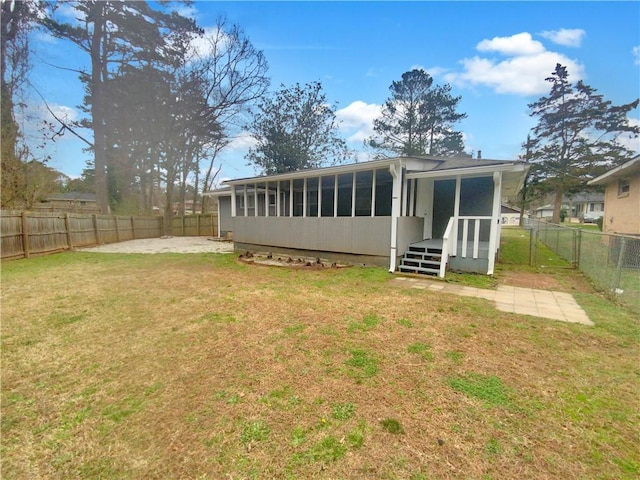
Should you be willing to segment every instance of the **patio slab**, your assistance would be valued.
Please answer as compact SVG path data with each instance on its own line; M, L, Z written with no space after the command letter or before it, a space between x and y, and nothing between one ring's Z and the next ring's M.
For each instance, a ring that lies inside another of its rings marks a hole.
M423 289L486 299L494 302L498 310L507 312L533 316L572 323L577 323L589 326L595 325L575 300L571 294L563 292L499 285L496 290L490 290L445 283L441 281L412 277L397 276L391 280L391 284L412 288Z

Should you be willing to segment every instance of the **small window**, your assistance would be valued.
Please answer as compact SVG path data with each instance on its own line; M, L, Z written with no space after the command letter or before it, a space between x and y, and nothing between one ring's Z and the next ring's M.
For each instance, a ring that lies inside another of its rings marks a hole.
M619 179L618 182L618 196L626 196L629 194L630 190L630 183L628 179Z

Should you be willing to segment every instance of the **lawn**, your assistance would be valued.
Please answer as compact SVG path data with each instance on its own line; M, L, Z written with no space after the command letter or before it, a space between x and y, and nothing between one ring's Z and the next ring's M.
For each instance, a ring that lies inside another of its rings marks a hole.
M2 479L276 478L289 479L547 479L635 479L640 475L639 430L639 326L635 317L592 292L575 295L597 326L593 328L500 312L488 301L389 286L385 269L353 268L308 271L240 264L230 255L202 254L122 255L75 252L2 263Z

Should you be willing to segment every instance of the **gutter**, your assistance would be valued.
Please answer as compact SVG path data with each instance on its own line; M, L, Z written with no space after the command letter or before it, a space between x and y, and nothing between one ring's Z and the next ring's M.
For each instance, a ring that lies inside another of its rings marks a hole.
M398 222L401 212L402 177L402 161L400 160L396 163L390 163L389 170L393 178L392 197L391 223L390 260L389 272L394 273L397 267Z

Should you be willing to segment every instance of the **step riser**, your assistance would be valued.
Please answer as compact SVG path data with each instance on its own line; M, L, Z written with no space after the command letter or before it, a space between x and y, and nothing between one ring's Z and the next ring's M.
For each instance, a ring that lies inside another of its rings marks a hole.
M441 263L437 261L419 260L406 259L402 259L401 266L412 266L430 268L439 268Z
M440 272L442 249L429 247L424 247L410 246L404 254L400 261L398 268L399 272L427 275L438 276Z
M439 275L439 270L427 268L416 267L404 266L400 266L398 271L405 273L416 273L430 275L435 275L435 276Z

